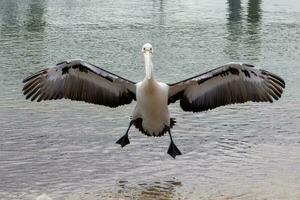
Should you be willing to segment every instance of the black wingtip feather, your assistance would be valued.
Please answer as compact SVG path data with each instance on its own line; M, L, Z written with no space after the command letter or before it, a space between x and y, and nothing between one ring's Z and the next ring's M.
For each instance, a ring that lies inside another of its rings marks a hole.
M256 66L249 64L245 63L241 64L248 67L254 68Z
M44 69L42 70L41 70L25 78L24 78L22 82L25 83L34 78L41 75L42 74L46 73L48 69Z

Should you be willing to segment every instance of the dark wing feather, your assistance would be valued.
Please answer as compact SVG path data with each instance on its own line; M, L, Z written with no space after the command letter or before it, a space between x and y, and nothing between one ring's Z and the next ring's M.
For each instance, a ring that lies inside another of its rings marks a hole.
M254 66L246 64L228 64L223 66L174 84L169 84L169 103L173 103L180 99L181 108L185 111L199 112L211 109L228 104L243 103L248 101L261 102L273 102L273 99L278 100L281 96L285 87L285 83L282 78L274 74L264 70L254 68Z
M131 81L116 75L89 63L79 60L72 60L59 63L55 67L42 70L28 77L23 80L24 85L23 92L27 99L40 101L45 100L60 99L64 98L74 100L83 101L91 103L113 107L131 103L132 101L136 99L136 88L135 83Z

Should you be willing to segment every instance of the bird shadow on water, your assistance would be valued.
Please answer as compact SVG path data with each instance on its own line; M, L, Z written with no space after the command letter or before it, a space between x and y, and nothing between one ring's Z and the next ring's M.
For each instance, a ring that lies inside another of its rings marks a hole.
M105 193L103 194L103 198L108 199L127 199L148 200L156 199L159 200L167 200L176 199L176 189L180 187L182 185L180 181L172 180L169 180L165 181L156 181L148 183L140 183L136 185L132 185L129 181L118 181L117 186L117 190L114 192Z
M123 200L130 199L145 200L156 199L167 200L176 199L176 189L182 186L181 182L176 180L156 181L144 183L131 183L125 180L121 180L116 183L116 188L112 190L98 193L98 192L80 197L84 199L99 199L97 198L114 200L117 199L125 199Z
M129 200L133 199L138 200L167 200L180 199L177 191L182 185L181 181L173 180L159 181L155 181L144 183L133 183L129 181L125 180L120 180L116 183L115 187L109 188L111 189L105 190L99 189L98 191L90 192L78 195L74 194L70 196L65 196L64 199L69 200L75 200L79 199L81 200L85 199L92 200L100 199L111 200Z

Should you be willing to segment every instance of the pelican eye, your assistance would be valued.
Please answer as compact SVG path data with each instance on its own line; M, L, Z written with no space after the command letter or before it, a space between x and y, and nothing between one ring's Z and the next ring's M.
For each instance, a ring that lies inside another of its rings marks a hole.
M152 51L152 48L150 48L150 51Z
M144 46L143 50L145 51L146 49Z

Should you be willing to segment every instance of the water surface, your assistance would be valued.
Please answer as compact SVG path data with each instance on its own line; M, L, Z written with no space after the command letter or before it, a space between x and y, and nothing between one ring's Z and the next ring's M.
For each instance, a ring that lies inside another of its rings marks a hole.
M299 91L300 61L300 4L298 0L275 0L271 1L253 0L204 1L142 0L87 1L31 0L1 0L0 5L0 184L0 199L34 199L44 192L54 199L241 199L300 199L300 95ZM169 143L169 137L149 138L132 129L130 133L131 144L122 149L114 143L126 130L134 104L113 109L95 105L65 100L38 103L26 101L22 95L22 79L31 73L69 58L81 58L134 81L140 81L144 76L143 59L140 49L145 42L150 42L155 47L153 60L157 79L170 83L181 80L229 62L241 62L250 63L280 75L286 80L287 87L281 99L273 104L263 103L249 103L222 107L203 113L183 113L178 104L170 106L171 114L178 122L173 131L174 141L184 154L174 160L166 153Z

